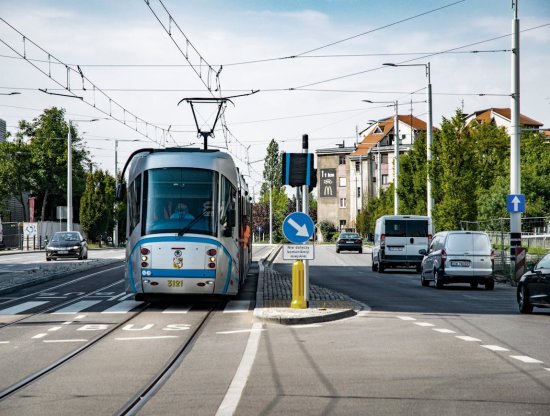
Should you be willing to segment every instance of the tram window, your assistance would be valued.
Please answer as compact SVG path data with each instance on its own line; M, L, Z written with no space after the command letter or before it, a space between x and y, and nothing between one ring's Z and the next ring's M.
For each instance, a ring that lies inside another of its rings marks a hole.
M213 235L217 234L217 213L204 209L215 205L214 195L217 195L217 175L212 171L204 169L188 168L165 168L148 170L147 181L147 216L144 230L146 234L170 233L179 232L184 229L193 221L190 229L185 232ZM176 215L177 207L187 205L188 211L187 215Z
M221 185L220 217L220 223L225 226L229 226L227 230L224 230L224 232L229 233L231 232L230 225L235 221L231 221L229 217L232 215L235 216L236 196L237 194L236 189L228 179L222 176Z
M141 206L140 202L141 190L141 175L138 175L130 185L128 191L129 216L129 220L130 234L139 223Z

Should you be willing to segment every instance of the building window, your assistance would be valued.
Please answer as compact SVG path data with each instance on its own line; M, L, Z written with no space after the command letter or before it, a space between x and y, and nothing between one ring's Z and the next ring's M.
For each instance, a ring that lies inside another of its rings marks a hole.
M382 175L382 184L388 184L388 175Z
M346 208L346 198L340 198L339 200L340 206L339 204L340 208Z
M360 168L360 163L361 162L357 161L355 163L355 170L356 172L360 172L361 166Z
M340 220L340 228L341 230L345 228L346 226L346 220Z
M376 182L376 177L374 176L373 175L372 182Z
M386 153L381 155L381 164L387 164L388 162L388 154Z
M346 164L346 156L344 155L340 155L339 158L339 164L341 165Z
M339 186L341 187L345 187L346 185L346 177L339 177Z

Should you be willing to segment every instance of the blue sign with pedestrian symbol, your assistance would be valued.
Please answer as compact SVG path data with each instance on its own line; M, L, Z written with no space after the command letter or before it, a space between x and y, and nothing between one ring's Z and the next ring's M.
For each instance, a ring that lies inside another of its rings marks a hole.
M525 212L525 195L523 194L509 194L511 195L507 195L507 211L511 213L516 213Z
M307 214L300 212L295 212L288 215L283 222L283 233L288 240L295 244L301 244L306 242L313 236L314 228L314 224L311 218Z

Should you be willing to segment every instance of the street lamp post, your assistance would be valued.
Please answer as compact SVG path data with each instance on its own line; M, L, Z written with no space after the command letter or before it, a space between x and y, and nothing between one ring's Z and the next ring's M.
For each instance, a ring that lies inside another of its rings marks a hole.
M426 70L426 75L428 80L427 91L427 146L426 144L427 152L427 164L429 164L432 158L433 129L432 108L432 91L430 69L430 62L426 63L412 64L405 64L385 63L382 65L395 67L406 66L424 66ZM429 176L429 172L427 172L427 215L431 216L433 205L433 201L431 189L431 180Z
M72 231L73 214L72 191L72 147L71 124L73 122L92 122L100 120L98 119L92 119L88 120L68 120L68 126L67 149L67 231Z
M390 103L394 106L395 110L394 121L394 155L395 153L394 162L394 215L398 215L399 209L398 189L399 167L399 162L400 158L399 151L399 129L398 106L398 100L392 101L379 101L363 100L364 102L371 103Z

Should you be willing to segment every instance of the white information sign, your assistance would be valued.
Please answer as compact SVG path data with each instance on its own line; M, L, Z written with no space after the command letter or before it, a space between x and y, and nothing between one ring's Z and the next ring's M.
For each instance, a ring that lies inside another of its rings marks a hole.
M314 245L308 244L283 244L283 260L314 260Z

